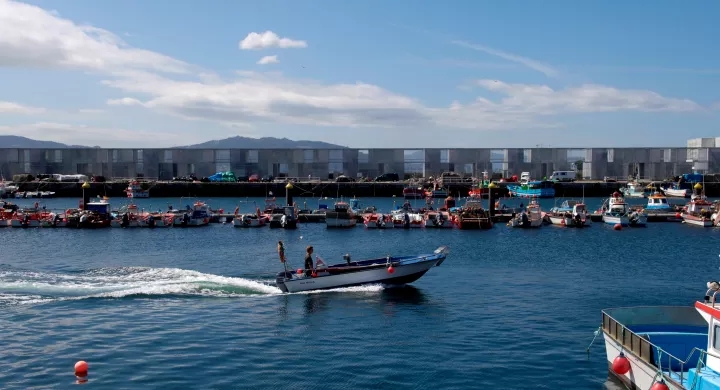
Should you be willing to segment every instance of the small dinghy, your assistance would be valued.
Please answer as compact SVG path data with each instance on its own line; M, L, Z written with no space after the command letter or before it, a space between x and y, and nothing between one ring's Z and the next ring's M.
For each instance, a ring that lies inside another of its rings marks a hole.
M352 261L347 253L344 257L345 262L327 266L318 256L314 270L297 269L297 274L289 271L279 272L276 277L276 284L282 291L292 293L296 292L373 284L400 285L414 282L424 275L430 268L441 265L450 250L443 246L437 249L431 254L395 257L391 256L368 260ZM284 249L281 255L281 262L284 258Z

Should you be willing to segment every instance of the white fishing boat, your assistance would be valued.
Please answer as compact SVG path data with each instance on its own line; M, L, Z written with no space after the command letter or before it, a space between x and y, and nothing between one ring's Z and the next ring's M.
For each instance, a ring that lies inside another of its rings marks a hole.
M720 287L717 281L707 283L708 290L703 301L696 301L694 306L643 306L611 308L602 310L602 333L604 340L609 373L619 380L629 389L671 390L720 390L720 306L715 303Z
M185 212L174 212L173 226L178 227L191 227L208 226L210 219L210 211L209 207L206 203L199 201L194 202L192 208L188 205L184 211Z
M604 211L602 216L603 220L606 224L626 226L641 227L645 226L647 223L647 216L642 212L631 210L629 206L625 203L624 199L619 192L614 192L612 196L607 200L603 206Z
M430 269L435 266L439 266L446 258L449 250L445 247L440 247L430 254L410 256L388 256L369 260L351 261L350 255L345 255L343 263L327 265L320 258L316 259L315 269L311 270L299 269L295 272L286 271L277 273L276 284L282 291L291 293L305 291L355 286L371 284L400 285L411 283L419 279Z
M452 218L448 211L444 210L430 210L426 212L424 218L426 228L453 228Z
M372 213L368 213L363 216L364 220L364 225L369 229L387 229L394 228L394 226L391 215L387 214L379 213L376 212Z
M246 228L255 227L262 227L266 225L267 218L259 213L254 214L239 214L233 217L233 227L242 227Z
M645 187L639 183L635 181L630 181L632 182L628 182L626 186L620 189L625 197L634 198L643 198L647 196Z
M357 226L357 218L355 213L348 203L343 201L335 202L333 209L326 210L325 216L326 214L325 220L327 228L349 228Z
M701 198L690 201L686 207L685 211L680 215L683 220L683 223L690 225L704 227L711 227L716 225L715 221L716 215L713 217L712 203L703 198Z
M543 215L540 206L534 198L527 207L527 208L510 220L508 223L509 226L519 228L536 228L542 226L543 222Z
M415 212L407 211L402 212L394 212L392 215L392 221L395 228L403 228L407 229L412 228L421 228L425 226L424 215Z
M546 219L550 224L565 227L586 227L590 225L591 220L588 216L587 208L585 204L576 200L567 200L562 203L560 207L554 207L549 212L544 214Z

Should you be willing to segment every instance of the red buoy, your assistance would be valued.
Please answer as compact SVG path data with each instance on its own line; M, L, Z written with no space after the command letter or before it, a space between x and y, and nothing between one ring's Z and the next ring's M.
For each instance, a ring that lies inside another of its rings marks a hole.
M394 267L390 266L387 268L387 272L391 274L394 273Z
M297 273L298 275L302 275L303 274L303 270L301 269L297 269Z
M620 223L616 224L615 224L613 228L614 230L618 231L622 230L622 224L618 224Z
M312 272L311 276L314 278L317 277L317 273L316 272Z
M651 390L669 390L669 387L665 384L664 380L659 381L661 382L655 382L650 389Z
M681 218L681 214L680 213L676 213L675 216L677 218Z
M89 365L84 361L79 361L75 364L74 368L75 374L78 377L85 377L88 375L88 371Z
M623 375L627 374L631 370L631 366L629 361L622 351L612 362L612 369L616 374Z

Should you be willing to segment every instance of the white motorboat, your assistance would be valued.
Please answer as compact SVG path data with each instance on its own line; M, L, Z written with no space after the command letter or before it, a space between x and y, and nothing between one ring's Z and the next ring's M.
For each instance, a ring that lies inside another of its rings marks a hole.
M562 203L560 207L554 207L547 213L545 213L545 219L553 225L568 227L586 227L590 225L591 220L588 216L587 209L585 204L576 200L567 200Z
M430 210L426 212L424 220L425 220L425 227L430 228L453 228L452 218L448 211L442 210L438 211Z
M418 213L410 212L404 211L406 212L394 212L392 215L392 221L395 228L421 228L425 226L424 215Z
M534 198L526 209L514 218L509 221L508 225L512 227L523 228L536 228L542 226L543 222L543 217L540 206Z
M394 228L394 226L391 215L387 214L378 213L372 212L374 213L368 213L364 215L364 223L367 229L385 229Z
M332 210L327 210L325 214L326 215L325 219L327 228L346 228L355 227L357 224L357 218L355 212L346 201L340 201L335 203Z
M311 270L298 269L296 273L289 271L279 272L276 277L276 284L282 291L292 293L313 290L327 289L372 284L399 285L411 283L423 276L430 268L440 265L446 258L449 250L445 247L440 247L431 254L408 256L390 256L367 260L351 261L349 254L344 256L345 262L327 266L320 258L316 263L315 269Z
M636 198L645 198L647 195L644 187L639 183L635 181L627 183L626 187L620 189L625 197Z
M619 192L614 192L612 197L607 200L603 207L605 210L602 215L603 221L607 224L637 227L644 227L647 223L647 215L643 212L634 211L626 204L622 196Z
M233 217L233 227L243 227L247 228L252 227L262 227L266 225L267 220L268 219L264 216L258 213L254 214L239 214Z

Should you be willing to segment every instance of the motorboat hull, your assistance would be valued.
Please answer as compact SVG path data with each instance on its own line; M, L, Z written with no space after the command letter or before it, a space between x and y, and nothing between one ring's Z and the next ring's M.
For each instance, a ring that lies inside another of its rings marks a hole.
M33 219L28 220L26 224L23 220L17 219L13 219L11 220L10 221L10 227L19 228L35 228L40 227L41 224L39 220Z
M369 216L364 218L364 225L369 229L390 229L395 227L391 219L386 216L382 215L376 215L374 216Z
M670 197L675 197L686 198L690 197L690 191L686 189L675 189L669 188L664 190L665 196Z
M452 228L453 226L451 216L448 214L443 215L442 218L439 218L439 214L430 214L425 217L425 228Z
M325 220L327 228L352 228L357 226L357 220L354 215L349 218L340 218L328 217L327 214Z
M684 214L681 216L683 220L683 223L694 226L705 227L712 227L713 225L713 220L706 218L695 217L691 215L688 215Z
M299 276L286 271L278 274L276 281L277 286L284 292L292 293L306 291L358 286L370 284L401 285L411 283L419 279L431 268L442 263L446 259L447 252L442 252L419 257L390 259L394 272L389 272L388 264L384 264L385 259L378 259L376 263L369 266L358 267L360 270L340 273L333 273L318 269L317 277ZM326 270L332 270L333 265Z
M629 224L629 218L626 216L617 216L603 215L603 222L607 224L615 225L619 224L623 226L628 226Z

